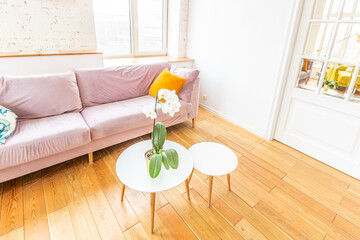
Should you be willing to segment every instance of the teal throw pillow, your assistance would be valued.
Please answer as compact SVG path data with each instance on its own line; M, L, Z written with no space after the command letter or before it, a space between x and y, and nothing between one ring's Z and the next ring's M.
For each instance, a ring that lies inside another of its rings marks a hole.
M0 144L5 144L5 140L12 134L15 129L16 125L17 115L12 111L0 105Z

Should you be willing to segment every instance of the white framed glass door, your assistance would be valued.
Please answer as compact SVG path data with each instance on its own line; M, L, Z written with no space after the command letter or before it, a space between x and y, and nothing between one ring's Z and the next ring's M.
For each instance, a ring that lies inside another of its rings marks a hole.
M303 0L303 9L289 71L288 78L275 135L276 139L348 174L360 179L360 77L359 73L360 65L360 0Z

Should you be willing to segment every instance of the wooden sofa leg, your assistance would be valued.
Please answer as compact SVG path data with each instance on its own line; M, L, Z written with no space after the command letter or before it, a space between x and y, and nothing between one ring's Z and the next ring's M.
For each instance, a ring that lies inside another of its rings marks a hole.
M193 118L192 121L192 128L195 128L196 124L196 118Z
M89 163L90 165L93 164L93 152L89 152L91 153L88 153Z

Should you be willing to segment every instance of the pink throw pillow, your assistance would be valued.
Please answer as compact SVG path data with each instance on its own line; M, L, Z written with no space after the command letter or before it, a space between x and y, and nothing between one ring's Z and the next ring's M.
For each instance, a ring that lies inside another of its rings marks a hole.
M183 78L187 79L187 80L182 88L178 94L179 98L183 99L185 101L190 102L191 100L192 93L194 86L196 80L199 74L199 70L186 68L179 68L175 66L172 66L170 71L171 73Z

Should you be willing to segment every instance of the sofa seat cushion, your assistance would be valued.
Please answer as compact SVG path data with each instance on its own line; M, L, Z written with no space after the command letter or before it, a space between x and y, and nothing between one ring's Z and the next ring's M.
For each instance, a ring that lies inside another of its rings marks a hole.
M86 124L80 113L65 113L67 114L37 119L27 120L18 122L15 132L7 139L6 144L0 146L0 170L8 167L17 165L37 159L49 156L87 144L91 141L90 134L90 130Z
M145 105L154 104L156 99L150 95L140 97L96 106L84 108L82 114L91 131L91 135L92 139L100 139L118 133L152 124L153 122L150 118L146 118L142 110ZM174 118L187 114L191 109L191 103L180 100L181 106L180 111L174 115ZM159 106L158 111L158 116L157 121L164 121L172 117L167 114L163 114Z

